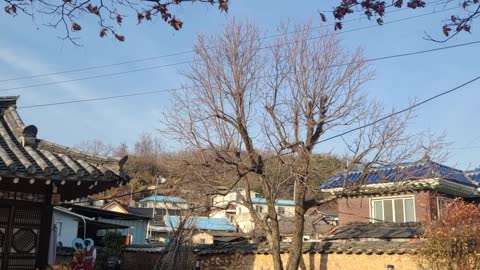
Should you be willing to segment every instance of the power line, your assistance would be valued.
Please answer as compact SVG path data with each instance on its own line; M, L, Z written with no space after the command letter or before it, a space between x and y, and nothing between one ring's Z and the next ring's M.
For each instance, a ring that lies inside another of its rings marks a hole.
M23 106L18 107L18 109L25 109L30 108L43 107L61 105L77 103L81 103L88 102L104 100L115 99L128 97L137 96L147 95L166 92L182 90L180 89L187 89L191 87L185 87L183 88L177 88L158 90L142 92L120 95L110 96L95 98L86 99L74 100L59 102L48 103Z
M397 58L415 55L421 54L438 51L444 50L461 47L478 44L480 44L480 41L472 41L474 42L470 42L453 45L436 48L430 49L411 52L392 55L373 58L370 58L363 60L365 62L372 62L382 60ZM336 66L341 66L353 64L357 63L362 61L358 61L339 65L331 65L327 67L330 68Z
M127 61L101 65L67 70L48 73L34 75L28 76L20 77L5 79L1 79L0 82L5 82L21 80L36 78L40 77L44 77L63 74L72 73L97 69L122 65L135 63L158 59L163 58L181 55L194 52L191 49L190 51L186 51L168 54L157 56L145 58L135 59Z
M137 96L149 95L154 94L181 90L182 88L173 88L171 89L167 89L139 92L128 94L116 95L103 97L84 99L66 101L31 105L18 107L20 109L43 107L68 104L89 102L94 101L106 100ZM415 55L432 52L449 49L472 45L476 44L480 44L480 40L471 42L453 45L430 49L418 51L399 54L366 59L362 61L369 62L397 58ZM351 62L346 64L336 65L330 65L326 67L328 68L346 65L358 63L356 62ZM184 87L183 89L188 89L192 87Z
M184 61L186 62L181 62L163 65L149 67L131 70L118 72L114 73L110 73L98 75L83 77L79 78L60 81L56 81L52 82L36 84L24 86L15 87L0 89L0 92L7 91L25 89L29 88L33 88L42 86L46 86L73 82L87 80L92 79L96 79L100 78L113 76L126 74L143 71L156 69L164 67L168 67L173 66L190 63L195 62L193 61Z
M112 196L110 197L106 197L99 199L88 200L80 201L72 203L65 203L68 204L73 205L78 204L92 202L105 200L109 200L124 197L134 195L142 193L153 192L156 190L154 189L146 189L139 191L135 192L131 192L119 195Z
M453 147L447 148L445 149L452 150L469 150L476 149L480 148L480 146L468 146L466 147Z
M474 78L453 88L442 92L438 94L424 100L418 103L403 109L399 111L394 112L385 116L365 125L352 129L346 131L336 135L327 138L322 140L318 141L318 143L322 143L331 140L345 135L358 130L371 126L377 123L385 120L396 115L403 113L420 106L425 104L435 99L447 94L451 93L464 87L480 79L480 76L478 76Z
M0 79L0 83L14 81L44 77L63 74L73 73L77 72L93 70L122 65L142 62L160 59L170 57L193 53L193 50L187 50L189 51L184 51L173 53L150 57L136 59L114 63L87 67L53 72L28 76L19 77L4 79ZM285 34L290 34L306 30L305 29L301 29L299 30L292 31L285 33L277 34L265 36L258 39L258 40L262 40L271 38L281 36ZM334 23L311 27L310 30L313 30L328 26L332 26L336 23ZM342 23L354 22L368 17L363 18L359 18L342 21ZM402 11L411 8L402 8L387 12L386 14ZM438 0L428 4L438 4L439 2L443 2L443 0Z
M30 85L24 86L13 87L0 89L0 92L16 90L46 86L73 82L100 78L121 75L136 72L151 70L166 67L174 66L184 64L192 63L195 61L191 60L192 61L187 61L162 65L136 69L118 72L112 73L108 73L99 75L89 76L73 79L44 83ZM386 22L382 25L385 25L400 22L413 19L451 10L459 8L455 7L453 8L446 9L439 11L435 11L418 15L395 20ZM340 32L337 34L347 33L367 29L380 26L379 24L375 24L367 26L353 29ZM338 33L334 33L332 34L322 35L317 37L313 37L307 40L312 40L319 39L326 36L330 35L334 35ZM261 49L269 48L270 47L265 47Z

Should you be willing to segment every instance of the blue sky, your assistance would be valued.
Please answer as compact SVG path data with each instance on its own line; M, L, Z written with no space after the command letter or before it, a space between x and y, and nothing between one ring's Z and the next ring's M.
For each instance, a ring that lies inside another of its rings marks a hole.
M125 20L121 30L126 36L126 42L120 43L113 40L98 38L98 29L93 21L81 21L83 29L79 35L83 47L78 47L57 38L61 32L32 23L30 18L19 16L15 18L0 14L0 80L51 72L119 62L190 50L197 33L215 33L220 31L225 21L233 16L254 21L264 30L274 31L275 25L286 18L299 23L311 17L316 25L320 24L316 9L330 9L336 1L301 1L295 4L290 1L256 0L232 0L228 14L219 13L217 8L206 5L185 3L176 13L185 21L183 29L177 32L164 23L135 25L134 20ZM121 99L20 110L21 115L27 124L35 124L39 129L39 137L67 145L74 145L88 139L97 139L113 144L125 142L131 146L141 132L155 132L160 125L161 112L168 108L168 93ZM478 44L467 47L371 63L376 72L375 79L367 84L366 88L372 97L385 103L387 108L402 108L415 98L422 99L453 87L478 75ZM178 87L181 80L176 67L168 67L110 77L33 88L5 91L1 89L51 82L190 60L192 56L188 54L145 62L83 72L11 82L0 82L1 95L20 95L20 106L76 99L89 98ZM477 123L480 112L480 82L466 87L460 91L423 106L414 112L417 116L410 125L411 130L428 130L438 133L447 132L447 142L452 142L448 164L461 168L470 168L480 166L480 129ZM436 10L440 13L398 23L342 34L345 46L351 48L362 47L367 58L377 57L426 49L465 42L480 40L480 32L473 26L473 34L464 34L446 44L437 44L423 39L425 31L440 37L442 21L457 11L440 12L443 6L433 6L425 10L395 12L384 18L386 22ZM344 31L373 24L366 19L344 24ZM326 150L335 148L337 141L321 146Z

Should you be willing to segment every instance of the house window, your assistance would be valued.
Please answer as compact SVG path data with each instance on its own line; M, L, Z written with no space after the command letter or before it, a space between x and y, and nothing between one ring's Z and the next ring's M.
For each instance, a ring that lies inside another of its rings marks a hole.
M173 202L175 203L172 203L173 208L174 207L177 207L177 203Z
M258 205L254 208L256 208L257 213L262 213L263 209L263 207L259 205Z
M285 213L285 208L284 207L280 207L278 208L278 212L280 215L284 215Z
M207 241L203 238L201 238L200 241L200 243L205 244L206 242Z
M57 231L57 236L62 236L63 222L58 222L54 225L56 225Z
M440 196L438 196L437 199L437 218L439 219L443 218L441 217L446 214L445 212L447 209L447 205L453 201L452 199L446 197Z
M373 222L415 222L414 205L414 200L413 195L409 197L399 197L380 199L376 199L372 200L372 206L371 217Z

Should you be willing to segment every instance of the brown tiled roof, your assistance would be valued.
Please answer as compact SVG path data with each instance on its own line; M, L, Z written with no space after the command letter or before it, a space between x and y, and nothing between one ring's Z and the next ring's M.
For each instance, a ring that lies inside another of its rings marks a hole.
M303 248L303 253L333 253L356 254L416 254L419 248L420 240L413 240L404 242L400 241L392 241L378 240L376 241L362 241L340 242L329 241L313 242L305 242ZM228 254L238 253L243 254L271 254L270 249L266 243L255 244L239 242L235 243L221 243L210 245L206 245L196 246L195 253L199 255ZM282 243L281 248L283 252L288 252L289 243Z
M44 185L54 183L58 186L62 199L70 199L103 191L128 180L127 176L123 173L122 168L128 157L116 158L94 156L72 148L63 146L43 140L37 138L37 127L33 125L25 125L16 110L16 102L19 96L0 97L0 177L4 179L16 179L15 182L25 181L29 182L42 181Z

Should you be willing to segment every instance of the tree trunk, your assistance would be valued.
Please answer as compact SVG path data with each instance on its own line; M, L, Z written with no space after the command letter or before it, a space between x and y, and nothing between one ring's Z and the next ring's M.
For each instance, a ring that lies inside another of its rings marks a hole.
M303 242L304 224L304 217L305 209L304 211L305 195L305 182L297 178L295 183L297 188L294 190L295 196L295 209L294 232L292 236L292 240L290 248L288 264L287 265L287 270L298 270L302 257Z
M272 254L272 256L274 267L275 270L282 270L284 269L283 264L281 257L281 245L280 247L281 242L280 238L278 221L276 220L272 220L271 223L271 227L272 235L270 235L270 237L269 241Z

